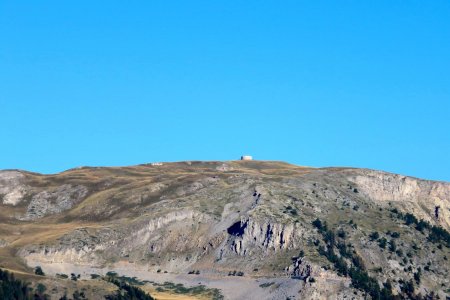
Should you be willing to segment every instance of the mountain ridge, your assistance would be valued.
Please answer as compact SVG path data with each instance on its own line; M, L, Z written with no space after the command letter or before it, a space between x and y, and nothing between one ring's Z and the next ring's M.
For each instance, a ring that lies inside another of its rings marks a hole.
M339 167L314 168L273 161L191 161L169 163L147 164L125 167L92 167L76 168L49 175L11 170L0 170L0 243L0 264L13 270L29 272L32 267L41 266L52 279L47 279L53 285L61 280L54 277L58 273L78 273L84 281L92 273L105 274L110 271L129 276L138 274L141 279L162 283L166 280L192 286L200 279L207 287L220 290L227 299L244 299L239 290L252 288L251 298L270 299L302 298L317 299L354 297L363 298L365 294L388 292L383 286L389 281L391 293L408 297L428 295L432 292L447 297L450 284L448 279L449 265L446 259L449 254L445 233L450 229L450 183L423 179L367 169ZM373 291L357 283L355 272L349 273L352 260L361 261L361 272L376 281L379 287ZM414 273L425 273L428 278L414 283ZM406 292L412 279L415 292ZM317 219L329 226L317 227ZM337 264L348 266L341 269Z
M0 169L0 172L9 171L16 171L22 173L26 173L34 175L51 176L59 175L65 173L79 170L100 169L114 169L129 168L150 166L154 165L155 166L171 164L203 163L241 163L243 160L188 160L184 161L169 161L153 162L131 165L107 166L92 166L86 165L69 168L55 173L43 173L35 171L31 171L26 169L20 169L12 168ZM288 165L295 167L313 169L335 169L340 170L344 169L353 170L362 170L371 171L394 175L397 175L419 180L446 183L450 183L450 181L439 179L430 179L419 176L408 175L398 172L388 171L381 169L375 169L363 167L347 166L320 166L320 167L300 165L281 160L252 160L253 162L266 163L276 163Z

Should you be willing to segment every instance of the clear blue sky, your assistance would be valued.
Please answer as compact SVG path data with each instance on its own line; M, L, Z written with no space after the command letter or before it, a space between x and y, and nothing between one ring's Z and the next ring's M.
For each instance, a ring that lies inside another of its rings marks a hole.
M263 160L282 160L301 165L366 167L426 178L450 181L450 0L312 1L36 1L0 0L0 169L17 168L50 173L81 165L103 166L130 165L155 161L204 160L232 160L246 153Z

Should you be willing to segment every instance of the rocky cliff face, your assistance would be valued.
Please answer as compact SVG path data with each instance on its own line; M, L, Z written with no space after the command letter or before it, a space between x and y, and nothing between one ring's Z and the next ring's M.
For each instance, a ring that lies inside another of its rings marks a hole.
M231 244L231 248L237 255L251 255L253 249L263 250L263 252L278 251L295 248L296 246L295 240L301 238L302 228L293 224L281 224L268 220L261 222L259 222L251 218L245 218L240 221L235 223L227 229L229 236L229 243Z
M439 294L441 298L449 295L449 245L445 233L449 228L450 183L429 181L371 170L334 168L324 169L303 168L282 163L249 161L245 162L194 162L137 166L126 168L83 168L47 176L17 171L0 171L0 189L3 224L0 234L0 253L16 253L16 256L0 255L1 263L25 270L22 259L31 267L39 265L50 274L73 269L87 274L116 270L128 274L135 273L150 280L162 273L175 279L196 269L204 279L227 290L226 282L247 280L255 284L254 297L271 299L302 298L318 299L355 297L362 298L368 293L350 276L349 267L357 265L358 270L378 282L380 289L389 281L391 293L405 296L404 287L410 280L415 288L414 295ZM317 220L321 221L324 227L317 227ZM416 281L417 272L423 277ZM197 279L191 275L193 285Z
M448 206L450 197L450 184L443 182L432 182L404 176L368 170L361 170L358 175L353 175L349 176L349 180L354 181L363 195L374 202L382 204L388 202L394 202L403 207L408 211L427 221L440 224L448 230L450 227L450 211Z

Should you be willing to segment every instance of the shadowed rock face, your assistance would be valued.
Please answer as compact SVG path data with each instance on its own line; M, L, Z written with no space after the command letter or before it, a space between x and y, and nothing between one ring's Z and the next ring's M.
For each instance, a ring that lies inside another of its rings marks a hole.
M151 281L159 269L169 272L167 276L180 276L199 269L206 282L212 278L223 278L223 283L232 280L228 274L240 274L243 280L254 282L260 277L277 283L254 287L254 297L265 299L286 299L287 291L295 298L312 299L363 297L361 292L353 289L349 275L339 275L336 266L320 249L329 249L340 258L343 249L353 254L342 258L349 266L358 260L368 273L381 284L388 280L393 282L393 293L401 293L402 281L410 281L420 268L423 280L415 284L415 291L424 294L434 291L442 298L447 295L446 288L450 288L449 263L450 253L445 241L433 239L430 228L419 232L415 224L406 224L402 216L409 213L433 226L450 230L450 184L425 180L370 170L333 168L319 169L300 167L278 162L200 162L172 163L121 168L86 168L70 170L56 175L42 175L16 171L0 171L1 206L14 212L14 218L5 218L0 236L0 248L18 255L9 261L24 259L31 266L41 265L49 274L59 272L58 266L87 269L98 268L97 272L118 268L123 272L140 272ZM322 234L311 223L319 218L331 233ZM0 263L9 262L0 255ZM378 235L377 239L370 238L375 231ZM197 278L191 276L193 285Z
M241 225L241 221L239 221L235 223L227 229L228 234L240 237L244 235L245 229L247 227L248 223L247 221L242 224Z

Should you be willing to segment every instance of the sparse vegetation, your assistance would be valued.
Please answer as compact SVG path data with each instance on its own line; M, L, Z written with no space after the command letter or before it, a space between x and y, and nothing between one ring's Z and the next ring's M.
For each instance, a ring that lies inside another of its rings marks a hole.
M64 279L68 279L69 276L66 274L57 273L56 276L58 278Z
M424 232L426 228L428 231L428 241L435 243L440 243L444 244L448 248L450 248L450 233L446 230L440 226L432 225L428 222L423 220L418 220L413 214L409 213L403 214L396 209L392 209L391 212L395 213L396 217L404 220L406 225L414 226L415 229L421 232Z
M397 245L396 247L395 239L394 241L393 239L389 241L389 246L388 248L390 252L395 252L397 249Z
M45 293L47 289L46 286L41 283L37 284L34 294L28 283L26 283L21 280L15 278L14 274L11 273L5 270L0 269L0 299L15 300L48 300L51 298Z
M336 245L334 233L327 227L326 223L317 219L312 223L320 232L327 247L320 246L318 250L319 254L325 256L334 266L338 274L344 276L348 276L351 278L353 287L363 291L370 295L374 299L395 299L392 293L392 287L388 284L384 285L382 289L375 278L370 277L366 270L366 268L360 256L355 253L350 253L345 245L343 241ZM353 266L349 267L346 261L346 258L350 258ZM335 246L339 250L339 254L336 254L334 250ZM373 233L372 237L379 237L378 233Z
M290 206L286 206L284 210L283 209L283 213L292 215L293 216L297 216L298 214L297 210L294 207Z
M105 296L105 300L154 300L154 298L149 295L139 288L129 284L125 282L114 277L107 277L107 281L115 285L120 289L114 294Z
M220 300L224 299L219 290L217 289L207 289L204 285L200 285L192 287L186 287L182 284L177 284L169 282L164 282L163 284L159 284L155 283L154 284L158 288L155 290L162 292L169 291L176 294L182 294L196 296L208 296L212 299L216 300Z
M77 290L73 292L72 297L73 295L73 300L85 300L87 299L84 292L82 291L80 292ZM136 299L131 299L134 300L139 300L139 298L134 298Z
M233 270L235 271L230 271L228 274L228 276L244 276L244 272L240 271L239 271Z
M266 288L271 286L275 284L275 282L269 282L265 283L258 285L262 288Z
M400 237L400 234L397 232L394 232L390 233L390 235L391 237L396 239Z

